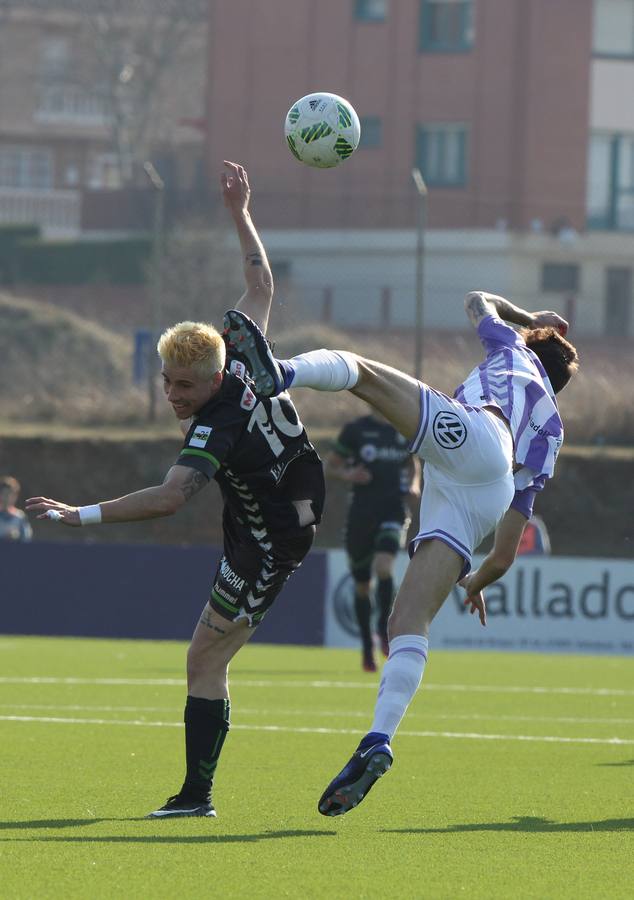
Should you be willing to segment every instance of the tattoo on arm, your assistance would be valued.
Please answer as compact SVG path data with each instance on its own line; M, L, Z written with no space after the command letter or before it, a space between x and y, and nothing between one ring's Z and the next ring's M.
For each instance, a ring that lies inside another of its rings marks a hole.
M208 484L208 479L201 473L196 470L192 469L188 474L184 482L180 487L181 490L186 501L190 499L204 487Z
M465 303L465 308L468 316L473 325L477 326L486 315L495 314L505 321L524 326L531 326L533 318L531 314L516 306L501 296L478 292L474 292L467 295Z
M469 295L465 307L469 318L473 325L478 325L481 320L492 312L491 305L484 298L481 294L475 293Z
M252 266L256 266L263 267L263 262L262 255L258 252L246 254L246 261Z

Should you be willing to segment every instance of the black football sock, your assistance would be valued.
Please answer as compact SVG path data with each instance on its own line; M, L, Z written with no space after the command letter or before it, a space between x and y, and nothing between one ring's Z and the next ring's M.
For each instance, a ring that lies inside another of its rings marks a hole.
M354 602L355 613L359 627L364 655L371 656L373 651L373 646L371 630L371 605L369 597L355 593Z
M380 636L384 638L387 636L387 625L393 601L394 593L394 584L392 576L388 576L387 578L379 579L376 588L379 611L378 630Z
M230 703L227 699L210 700L188 696L184 712L187 774L181 792L196 800L210 799L213 778L219 757L229 728L230 712Z

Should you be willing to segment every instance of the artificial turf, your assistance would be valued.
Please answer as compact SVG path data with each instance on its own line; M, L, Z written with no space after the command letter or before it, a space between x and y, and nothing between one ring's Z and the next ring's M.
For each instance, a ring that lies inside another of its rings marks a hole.
M0 828L1 896L9 898L327 898L507 898L631 898L634 881L634 659L628 658L432 652L423 684L394 742L395 765L359 808L340 818L318 815L315 803L326 784L347 759L370 722L378 676L361 673L356 651L247 645L231 666L233 725L218 768L214 793L218 819L148 820L143 816L179 789L183 773L184 644L170 643L0 637L0 748L3 785Z

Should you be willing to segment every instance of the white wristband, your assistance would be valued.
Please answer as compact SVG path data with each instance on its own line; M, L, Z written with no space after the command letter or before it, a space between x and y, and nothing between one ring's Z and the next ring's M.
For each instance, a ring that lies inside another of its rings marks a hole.
M81 525L98 524L102 523L102 514L100 504L92 505L78 507L78 511Z

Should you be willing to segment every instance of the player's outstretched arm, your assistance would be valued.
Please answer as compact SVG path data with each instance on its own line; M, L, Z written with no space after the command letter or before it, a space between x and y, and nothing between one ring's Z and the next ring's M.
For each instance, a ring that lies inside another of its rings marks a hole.
M241 166L229 161L224 161L227 171L221 177L223 199L232 216L240 241L246 285L246 290L236 305L254 321L266 333L273 292L273 279L266 252L251 217L249 209L250 197L250 188L246 170Z
M482 319L490 315L496 315L505 321L532 329L543 327L554 327L564 336L568 331L568 322L553 311L548 310L533 312L526 311L500 296L480 291L472 291L465 296L465 310L470 321L476 329Z
M209 483L207 477L195 469L184 466L172 466L162 484L137 491L119 498L88 506L76 507L49 498L39 497L27 499L25 507L28 512L36 514L38 519L46 519L73 527L90 524L132 522L173 515L194 495Z
M514 562L527 521L526 517L516 509L509 508L497 527L493 547L477 569L468 575L459 582L467 594L465 605L471 604L471 612L479 612L481 624L486 624L486 607L483 593L483 589L503 576Z

